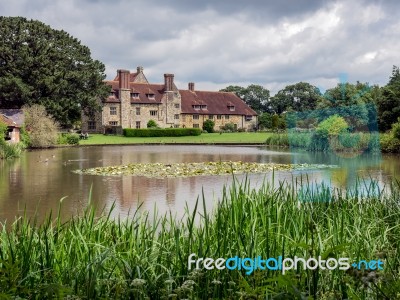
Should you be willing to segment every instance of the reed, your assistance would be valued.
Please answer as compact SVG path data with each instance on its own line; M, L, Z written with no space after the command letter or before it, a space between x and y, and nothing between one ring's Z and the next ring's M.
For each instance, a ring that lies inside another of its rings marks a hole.
M232 186L223 190L223 196L212 211L207 208L204 196L198 198L194 210L186 209L186 216L177 220L172 214L158 215L150 219L148 214L135 214L126 219L111 219L112 208L98 217L94 208L90 205L81 216L76 216L63 223L59 215L49 215L43 223L39 224L23 215L11 223L2 224L0 234L0 298L17 297L35 299L77 297L84 299L104 298L121 299L340 299L395 299L400 294L400 229L399 182L382 189L376 183L359 181L354 189L346 191L332 189L327 186L310 183L305 179L281 182L277 185L266 180L260 188L252 189L247 179L241 182L235 180ZM188 270L187 260L190 253L195 253L197 257L225 258L237 256L242 257L311 257L347 257L355 259L384 259L384 270L379 272L330 270L293 270L283 274L278 271L258 271L246 276L245 271L213 270Z

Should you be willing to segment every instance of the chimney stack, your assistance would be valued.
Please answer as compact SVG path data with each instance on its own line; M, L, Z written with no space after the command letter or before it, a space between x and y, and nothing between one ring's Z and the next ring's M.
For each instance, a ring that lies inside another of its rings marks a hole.
M128 70L118 70L119 82L119 89L129 89L129 83L130 71Z
M144 72L143 71L143 67L142 66L138 66L137 69L137 74Z
M174 74L164 74L164 81L165 87L165 91L171 91L173 90L174 82Z
M194 92L195 88L195 83L194 82L189 82L188 85L189 92L190 91Z

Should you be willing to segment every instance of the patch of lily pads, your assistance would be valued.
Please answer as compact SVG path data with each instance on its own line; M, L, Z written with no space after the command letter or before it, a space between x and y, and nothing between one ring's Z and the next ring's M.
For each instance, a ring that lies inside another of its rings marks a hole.
M168 164L160 163L134 163L126 165L101 167L76 170L74 173L91 175L114 176L122 176L126 175L131 176L141 176L153 178L190 177L195 176L225 175L232 174L257 173L264 173L273 171L279 171L302 170L328 168L337 167L330 165L302 164L287 164L261 163L237 161L220 161L218 162L205 162L175 163Z

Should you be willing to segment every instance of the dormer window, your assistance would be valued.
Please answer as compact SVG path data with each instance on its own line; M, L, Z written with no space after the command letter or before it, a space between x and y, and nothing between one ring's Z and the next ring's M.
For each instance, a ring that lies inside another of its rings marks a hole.
M110 91L109 96L111 97L115 96L115 92L114 91Z
M155 95L153 94L146 94L147 98L151 100L154 100L155 99Z
M228 109L231 111L235 111L235 106L231 105L228 105Z
M134 98L139 98L139 93L134 92L136 93L131 93L131 97Z
M201 109L203 110L207 110L207 105L201 105Z
M200 110L200 105L193 105L194 110Z

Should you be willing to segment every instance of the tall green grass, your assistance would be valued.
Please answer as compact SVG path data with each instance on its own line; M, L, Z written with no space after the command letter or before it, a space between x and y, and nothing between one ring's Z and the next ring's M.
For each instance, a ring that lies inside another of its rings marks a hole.
M359 182L355 189L348 191L333 190L325 185L314 185L300 179L289 183L281 182L276 188L273 182L265 182L261 188L251 190L249 181L236 182L229 188L224 188L222 197L212 213L207 207L204 197L198 199L193 210L186 209L185 218L177 219L171 214L149 218L148 214L136 214L127 219L111 219L111 211L97 218L94 208L88 207L83 214L63 223L59 215L49 217L41 225L23 215L11 223L2 224L0 234L0 296L6 299L17 296L28 299L76 297L83 299L105 298L112 299L267 299L396 299L400 292L400 228L399 183L382 189L375 183ZM188 271L187 259L192 252L198 257L225 258L236 256L243 257L309 257L348 257L354 260L380 258L384 260L384 270L380 272L328 270L305 270L290 271L283 275L278 271L258 271L246 276L244 271L214 270L203 270Z
M0 159L7 159L18 158L22 153L25 147L24 146L22 143L8 143L4 141L0 141Z

